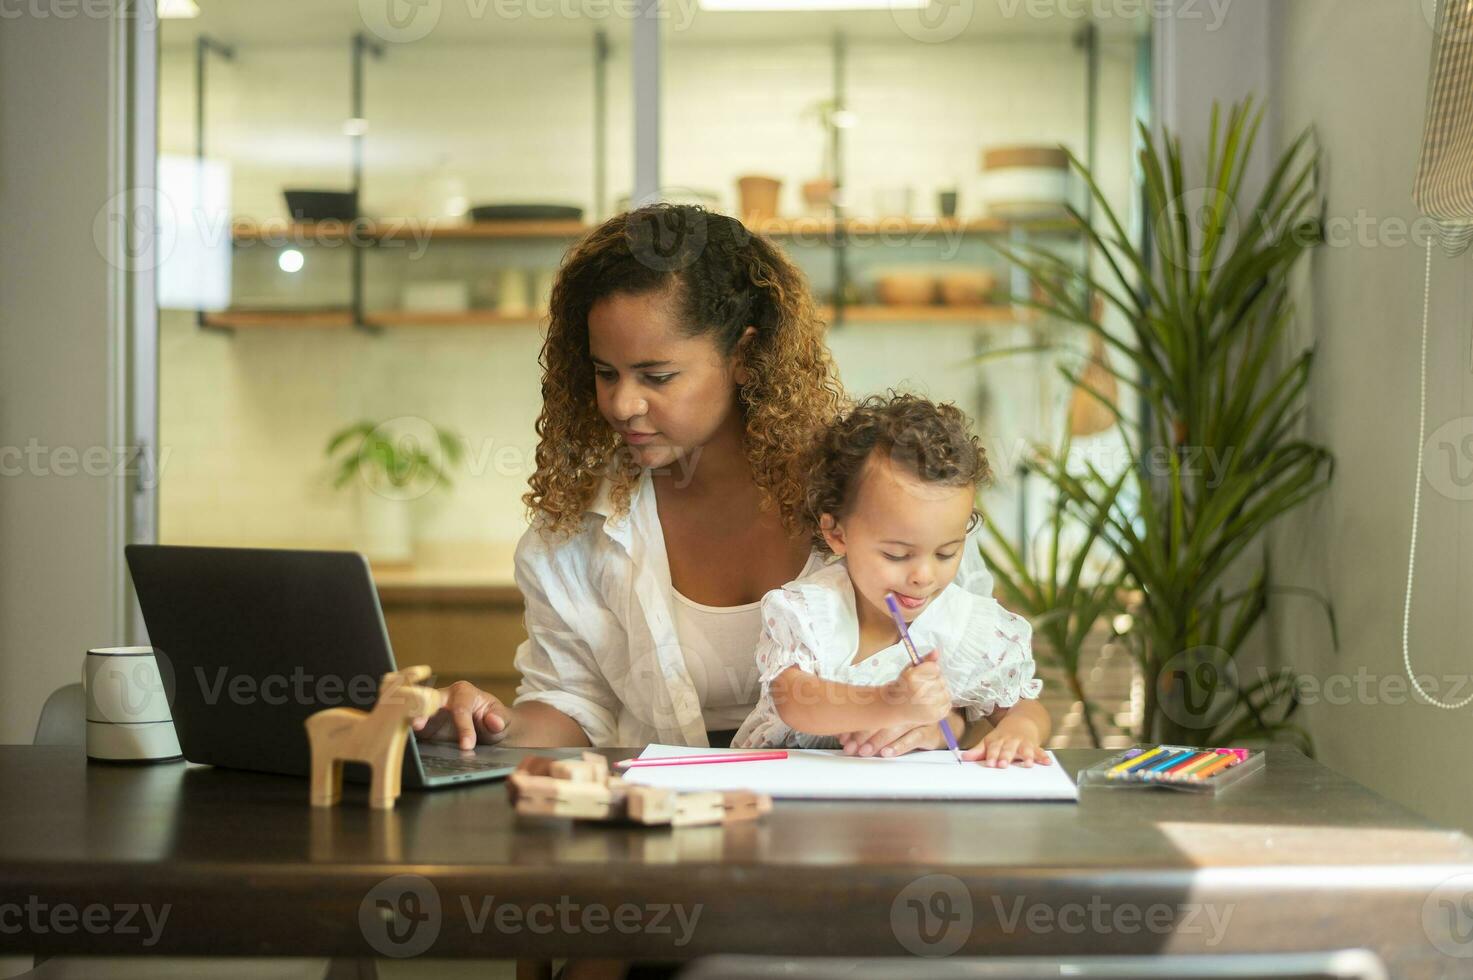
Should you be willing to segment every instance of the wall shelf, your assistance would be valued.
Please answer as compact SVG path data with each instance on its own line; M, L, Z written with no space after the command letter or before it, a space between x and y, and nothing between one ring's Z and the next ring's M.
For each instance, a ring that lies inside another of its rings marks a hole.
M344 308L327 310L297 310L281 309L259 310L227 310L204 314L203 326L221 329L293 329L346 328L355 326L351 310ZM485 327L540 324L546 313L506 314L486 309L450 312L390 310L364 313L363 325L372 328L395 327L472 326Z
M844 310L845 322L860 323L917 324L940 323L1009 324L1030 322L1029 314L1006 305L986 305L974 306L847 304ZM345 308L324 310L228 310L204 314L204 326L222 329L301 329L346 328L354 325L351 311ZM489 308L463 311L423 311L389 310L365 313L363 320L368 327L424 327L457 326L484 327L539 325L546 319L547 313L506 314ZM828 323L834 319L835 309L830 304L818 307L819 316Z
M348 240L349 222L303 222L267 221L263 222L237 222L232 225L232 241L236 244L264 244L281 247L295 246L317 242L341 243Z
M530 312L526 314L506 314L490 309L475 309L464 311L417 311L395 310L366 313L364 319L368 325L382 327L461 326L499 326L539 324L547 315L542 312Z
M1008 324L1027 322L1030 318L1027 312L1005 305L953 306L938 305L849 305L845 307L846 320L857 323L985 323ZM385 327L444 326L450 325L479 326L500 326L541 324L547 317L546 312L520 315L502 314L494 310L483 309L459 312L393 311L365 313L365 322L372 326ZM832 320L835 310L826 304L818 309L820 317L827 321Z
M293 310L287 309L264 309L256 310L242 309L203 313L201 321L203 326L221 329L243 329L346 328L354 326L351 309L336 309Z
M237 244L265 244L281 247L320 243L338 244L355 239L362 242L437 240L482 240L556 238L578 239L594 226L573 220L469 222L421 222L410 219L388 219L381 221L329 222L237 222L232 228L232 240ZM1017 221L990 218L972 219L851 218L838 222L829 217L774 218L757 224L752 230L776 238L829 237L841 230L851 237L873 237L891 235L1004 235L1020 230L1033 234L1075 235L1080 229L1069 219Z
M577 238L587 233L593 226L574 220L509 220L505 221L448 223L417 228L410 222L383 222L384 237L412 237L417 232L421 234L428 232L432 239L461 240L522 238Z
M423 222L409 219L388 219L381 221L361 221L288 222L284 221L238 222L232 226L232 239L237 245L258 243L279 247L294 247L319 243L338 244L350 241L369 243L388 241L417 241L423 238L446 240L522 239L533 238L578 238L592 228L580 221L511 221L450 223Z
M542 242L561 249L588 234L595 226L580 220L471 221L402 217L321 222L294 222L286 219L242 220L231 227L234 246L349 248L349 283L352 299L346 311L226 311L198 316L200 326L219 328L365 328L445 326L493 327L544 323L546 313L508 316L489 309L442 313L367 309L364 295L367 257L383 247L409 242ZM827 249L820 256L834 265L833 283L825 289L837 302L821 308L821 316L836 330L847 324L1012 324L1032 321L1027 312L1005 304L970 307L853 305L843 299L852 295L850 246L859 241L902 247L908 242L929 247L937 238L1024 241L1034 236L1082 239L1081 219L1063 215L1042 219L973 218L851 217L836 202L829 214L779 217L754 224L751 230L772 237L791 249ZM600 32L594 40L596 170L592 219L607 214L603 162L605 143L604 73L608 56L607 38ZM383 58L387 49L362 32L352 36L351 118L365 121L364 72L370 58ZM1086 163L1094 163L1097 32L1091 27L1076 35L1074 45L1086 53ZM847 45L841 32L833 36L833 108L846 108ZM845 189L842 129L831 127L829 152L835 190ZM363 200L364 134L358 130L352 137L352 190ZM204 159L204 76L196 76L198 156ZM1009 291L1016 296L1027 292L1027 283L1019 270L1013 268Z
M772 237L797 238L833 235L842 227L844 234L855 237L870 237L899 234L908 235L958 234L967 235L1004 235L1019 229L1034 234L1078 234L1078 226L1070 219L1015 221L1000 219L965 219L949 218L915 219L901 217L883 218L848 218L840 222L828 217L801 217L797 218L775 218L757 224L753 230Z
M949 323L1010 324L1027 322L1029 318L1026 313L1005 305L983 305L975 306L846 304L842 312L845 323ZM819 317L831 322L836 312L833 306L819 306Z

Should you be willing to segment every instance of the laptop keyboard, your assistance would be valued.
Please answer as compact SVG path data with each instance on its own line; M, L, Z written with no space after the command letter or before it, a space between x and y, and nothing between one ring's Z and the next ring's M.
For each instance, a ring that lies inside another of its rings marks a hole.
M462 759L453 759L438 757L421 757L421 763L426 773L430 775L475 772L506 767L506 760L492 760L480 758Z
M527 750L509 748L479 747L474 754L464 754L455 746L444 743L427 742L418 744L418 755L426 776L460 776L494 770L504 772L515 769L520 762L530 754L546 755L556 758L577 758L580 754L579 750L558 748Z

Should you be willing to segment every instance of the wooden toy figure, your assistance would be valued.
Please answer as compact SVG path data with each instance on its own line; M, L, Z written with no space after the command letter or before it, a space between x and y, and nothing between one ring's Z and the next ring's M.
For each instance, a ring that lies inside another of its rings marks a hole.
M608 761L601 754L585 752L580 759L555 759L539 756L525 757L507 781L508 794L518 815L533 817L564 817L578 820L680 827L732 823L759 819L773 809L770 796L744 791L679 793L668 789L626 783L622 778L610 774Z
M311 752L310 805L327 808L340 801L344 761L366 763L372 770L369 805L381 809L391 809L400 794L403 758L412 718L434 714L444 703L443 692L419 685L431 675L430 667L421 665L383 674L377 700L370 712L348 707L329 708L314 714L305 720Z

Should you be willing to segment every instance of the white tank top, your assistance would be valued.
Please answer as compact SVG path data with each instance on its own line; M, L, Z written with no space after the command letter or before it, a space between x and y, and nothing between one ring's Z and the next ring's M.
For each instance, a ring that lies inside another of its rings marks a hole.
M709 731L721 731L739 728L753 709L760 694L755 653L761 630L761 601L727 607L708 606L694 602L672 589L675 598L674 618L685 661L703 710L705 727Z

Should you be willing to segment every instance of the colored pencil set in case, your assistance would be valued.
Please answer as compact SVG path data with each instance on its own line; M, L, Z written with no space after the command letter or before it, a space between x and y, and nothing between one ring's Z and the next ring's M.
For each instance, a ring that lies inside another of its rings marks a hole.
M1079 775L1079 784L1118 787L1161 787L1203 793L1213 793L1236 783L1265 767L1264 751L1244 748L1211 748L1165 745L1132 747L1083 771Z

